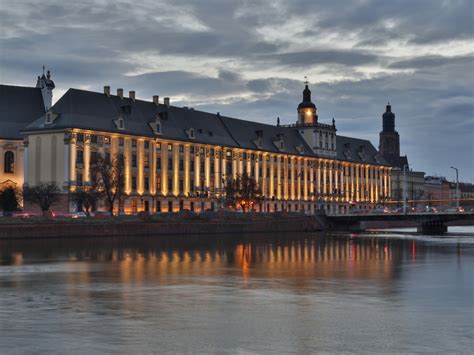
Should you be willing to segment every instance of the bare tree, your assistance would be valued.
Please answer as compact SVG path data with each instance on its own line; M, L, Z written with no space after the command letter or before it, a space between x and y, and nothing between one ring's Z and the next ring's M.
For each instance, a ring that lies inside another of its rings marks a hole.
M11 186L9 186L0 191L0 208L5 212L9 212L18 210L20 204L19 199L20 194L18 190L19 189L17 189Z
M104 195L103 191L100 190L97 184L92 183L81 187L78 187L75 191L71 193L72 200L81 205L84 209L87 216L90 216L90 211L92 207L96 206L98 202Z
M56 182L40 182L38 185L30 187L25 187L23 194L25 200L30 202L39 206L43 212L49 211L51 206L59 201L61 190Z
M228 178L226 185L226 204L231 207L237 208L239 206L241 207L244 213L251 210L253 206L261 197L260 190L257 183L255 179L251 177L246 173L241 175L237 175L236 179Z
M125 195L124 187L125 183L125 167L123 154L117 154L111 158L107 157L99 156L96 161L91 167L91 180L97 186L97 190L101 192L105 198L108 210L112 215L113 213L115 201L119 201L119 208Z

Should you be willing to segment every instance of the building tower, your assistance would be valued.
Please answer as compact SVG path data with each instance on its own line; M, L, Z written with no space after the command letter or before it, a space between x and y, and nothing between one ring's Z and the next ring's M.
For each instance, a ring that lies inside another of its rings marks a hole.
M315 104L311 100L311 92L308 87L308 80L305 83L305 88L303 92L303 101L299 104L297 108L298 118L297 125L313 125L317 124L318 117L317 114L317 109Z
M392 112L390 102L386 106L386 112L382 115L383 121L383 129L380 133L379 144L379 153L390 165L395 166L399 166L401 158L400 155L400 140L399 133L395 129L395 114Z
M54 83L51 79L51 75L49 70L48 70L46 75L45 76L44 69L44 65L43 68L43 74L42 76L38 76L36 87L41 89L44 104L45 108L45 112L46 110L47 112L52 105L52 100L53 94L52 92L55 87Z

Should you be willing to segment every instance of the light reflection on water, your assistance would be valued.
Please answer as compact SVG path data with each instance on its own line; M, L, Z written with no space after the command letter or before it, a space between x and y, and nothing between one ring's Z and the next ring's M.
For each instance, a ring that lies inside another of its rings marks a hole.
M472 228L454 230L454 238L418 237L407 231L325 236L308 234L249 237L215 237L87 239L0 242L0 353L21 352L89 353L98 352L232 352L278 353L295 352L462 352L472 348L473 296L474 234Z

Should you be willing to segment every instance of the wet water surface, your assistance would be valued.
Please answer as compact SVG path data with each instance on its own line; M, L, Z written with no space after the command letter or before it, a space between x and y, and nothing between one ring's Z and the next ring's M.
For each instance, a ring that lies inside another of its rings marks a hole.
M0 353L116 353L185 352L208 353L369 352L375 353L388 352L470 352L473 346L474 302L473 294L474 234L473 228L454 228L447 237L421 237L405 232L382 232L360 235L298 235L194 237L48 240L34 241L0 241Z

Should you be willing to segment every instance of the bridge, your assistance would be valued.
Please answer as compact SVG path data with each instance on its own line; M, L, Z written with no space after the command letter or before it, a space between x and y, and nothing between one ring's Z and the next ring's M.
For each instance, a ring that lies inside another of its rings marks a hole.
M466 220L474 222L474 212L464 212L462 213L409 213L405 214L391 213L354 214L338 215L329 215L325 216L325 219L328 224L328 226L336 230L347 230L360 231L364 230L366 226L366 222L377 221L406 221L415 222L418 224L417 231L426 234L442 234L448 231L446 223L451 222L456 222Z

